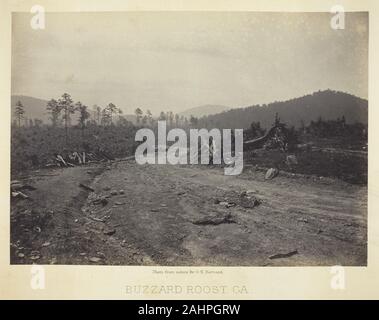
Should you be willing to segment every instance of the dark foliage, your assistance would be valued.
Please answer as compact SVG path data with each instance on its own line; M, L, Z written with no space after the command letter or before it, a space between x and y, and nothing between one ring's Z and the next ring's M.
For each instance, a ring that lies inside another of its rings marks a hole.
M38 126L17 128L12 126L11 143L11 169L13 173L29 169L42 167L51 161L55 154L60 154L64 156L75 151L80 152L96 152L101 150L115 157L129 156L133 154L136 146L134 140L136 129L133 125L125 126L106 126L88 125L84 132L79 126L71 127L68 133L68 141L66 146L65 135L65 129L62 127Z
M248 129L252 122L260 122L260 126L267 129L271 127L276 114L280 115L280 120L290 126L297 128L307 125L313 120L317 120L320 116L325 120L337 119L345 116L346 122L350 124L357 122L367 124L368 114L368 101L349 94L341 92L329 90L316 92L302 97L280 102L275 102L268 104L251 106L244 108L239 108L201 118L198 120L197 127L238 128Z

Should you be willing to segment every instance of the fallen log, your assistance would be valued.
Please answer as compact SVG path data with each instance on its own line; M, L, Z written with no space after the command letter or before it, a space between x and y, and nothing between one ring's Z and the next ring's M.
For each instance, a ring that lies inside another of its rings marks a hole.
M292 256L298 254L298 252L299 251L295 250L287 253L280 253L269 256L269 259L274 259L287 258Z
M92 188L82 183L80 183L79 186L89 191L93 192L96 191Z

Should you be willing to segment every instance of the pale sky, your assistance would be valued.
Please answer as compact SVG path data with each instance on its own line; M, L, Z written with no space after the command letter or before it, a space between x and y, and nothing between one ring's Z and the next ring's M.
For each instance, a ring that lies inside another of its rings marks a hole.
M344 91L364 98L368 97L368 13L346 13L344 30L333 30L330 26L331 13L287 13L161 12L123 13L50 13L46 15L46 28L42 30L33 30L30 25L31 13L13 13L12 82L12 94L22 94L44 99L58 98L64 92L70 93L74 99L90 106L97 104L103 107L111 101L129 114L136 108L149 109L156 114L162 110L180 111L205 104L216 104L238 107L289 99L327 88Z

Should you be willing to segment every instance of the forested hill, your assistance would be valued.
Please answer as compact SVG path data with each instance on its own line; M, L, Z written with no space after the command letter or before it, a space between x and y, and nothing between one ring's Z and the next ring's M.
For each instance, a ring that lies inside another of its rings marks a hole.
M183 116L188 118L188 119L192 116L199 118L205 116L212 115L210 114L215 114L226 111L230 109L229 107L221 105L213 105L207 104L209 105L205 105L189 109L179 113L180 116Z
M44 121L48 121L49 117L49 116L46 110L47 100L40 99L28 96L18 95L12 95L11 98L11 109L12 113L11 114L13 120L14 118L14 112L16 107L16 103L19 101L23 104L25 111L25 118L31 119L35 119L36 118Z
M316 120L321 117L324 120L328 120L340 118L344 116L347 123L352 123L359 122L365 124L368 122L368 101L344 92L326 90L317 92L297 98L281 102L275 102L265 105L257 105L244 108L233 109L220 113L207 116L198 120L198 127L237 128L248 128L252 122L260 122L262 127L267 128L271 126L274 121L276 112L282 121L286 123L290 126L301 127L303 122L305 126L312 120Z

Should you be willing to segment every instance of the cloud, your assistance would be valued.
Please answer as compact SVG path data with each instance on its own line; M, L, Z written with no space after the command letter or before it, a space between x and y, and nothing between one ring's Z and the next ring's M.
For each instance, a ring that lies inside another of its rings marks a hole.
M114 101L132 110L141 105L155 112L168 107L175 111L209 103L237 106L266 102L294 97L324 87L336 88L367 98L368 15L364 13L349 13L346 17L346 30L337 31L330 28L330 13L322 13L186 12L146 12L120 13L48 13L46 20L46 29L37 31L30 29L30 13L13 13L12 52L12 91L43 98L56 97L68 90L74 98L88 104L103 104Z

